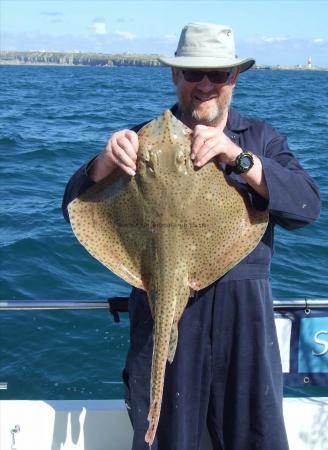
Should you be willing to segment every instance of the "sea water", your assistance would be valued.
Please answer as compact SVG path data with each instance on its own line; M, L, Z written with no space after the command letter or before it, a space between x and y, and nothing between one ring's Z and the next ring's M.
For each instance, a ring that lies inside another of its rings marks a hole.
M87 253L77 241L61 214L61 203L65 185L73 172L103 149L112 131L132 126L155 117L175 102L175 93L168 68L130 68L2 66L0 71L0 100L1 212L0 216L1 300L93 300L129 295L130 287L103 267ZM121 374L129 341L129 324L126 314L121 314L121 323L115 323L107 310L94 311L0 312L0 383L8 383L7 390L0 390L0 399L55 399L120 398L123 394ZM243 114L263 118L288 137L290 147L304 166L320 186L323 206L321 217L314 225L290 233L277 227L275 254L272 266L272 284L274 299L327 298L327 238L328 98L328 72L299 71L250 70L240 76L232 104Z

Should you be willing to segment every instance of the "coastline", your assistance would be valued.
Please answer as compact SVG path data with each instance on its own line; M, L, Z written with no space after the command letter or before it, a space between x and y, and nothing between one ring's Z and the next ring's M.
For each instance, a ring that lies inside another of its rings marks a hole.
M146 67L165 67L158 59L160 55L154 54L118 54L84 53L45 52L41 51L29 52L16 52L2 51L0 54L0 66L8 65L13 66L53 66L76 67L108 67L106 68L125 66L129 67L133 66ZM319 67L317 66L309 67L305 65L277 65L255 64L252 69L259 70L273 70L306 71L328 71L328 67Z

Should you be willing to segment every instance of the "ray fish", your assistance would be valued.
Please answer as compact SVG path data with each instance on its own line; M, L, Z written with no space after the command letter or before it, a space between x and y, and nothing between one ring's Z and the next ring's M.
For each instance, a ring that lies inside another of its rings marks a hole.
M118 169L71 203L68 208L72 228L78 240L93 256L113 272L132 285L146 291L154 323L153 332L153 350L150 387L149 425L144 439L150 446L154 441L160 416L166 364L173 361L178 341L178 324L192 291L197 291L208 286L221 277L254 249L265 232L268 221L268 212L253 209L244 193L226 177L219 166L212 160L200 169L195 169L191 157L191 131L167 109L158 117L144 126L139 132L139 146L136 175L131 177Z

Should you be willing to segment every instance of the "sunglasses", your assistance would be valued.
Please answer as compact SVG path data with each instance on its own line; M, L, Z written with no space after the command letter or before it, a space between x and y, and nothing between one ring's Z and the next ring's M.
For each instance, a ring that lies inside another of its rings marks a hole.
M212 83L218 84L222 84L227 82L230 76L231 72L221 71L206 71L186 70L182 70L183 78L184 76L185 81L190 82L200 82L206 75L209 80Z

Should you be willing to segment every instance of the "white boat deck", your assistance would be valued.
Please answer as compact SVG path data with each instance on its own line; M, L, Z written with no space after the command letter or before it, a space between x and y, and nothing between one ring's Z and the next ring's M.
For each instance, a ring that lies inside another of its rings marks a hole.
M132 441L132 428L123 401L119 400L59 401L35 401L9 400L0 402L0 450L130 450ZM290 446L290 450L328 450L328 398L289 398L284 400L284 412ZM208 435L204 433L201 450L212 450ZM15 427L20 430L13 433Z

